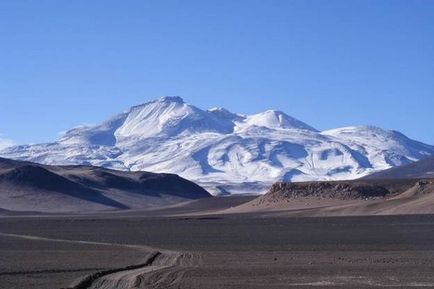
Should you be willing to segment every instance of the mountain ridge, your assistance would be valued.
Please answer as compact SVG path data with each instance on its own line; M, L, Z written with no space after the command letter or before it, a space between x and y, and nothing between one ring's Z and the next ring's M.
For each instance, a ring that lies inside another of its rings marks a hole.
M434 157L430 157L425 159L405 165L397 167L395 167L382 171L369 175L363 178L368 180L375 179L413 179L434 178Z
M79 212L116 210L123 209L147 209L176 204L182 202L211 197L209 193L201 187L174 174L158 174L146 172L130 172L116 171L100 167L79 165L71 166L52 166L0 158L0 209L12 211L67 212Z
M49 164L80 164L101 166L119 170L166 172L178 174L203 186L215 194L224 193L262 193L275 181L300 181L356 179L378 171L413 162L434 155L434 146L415 141L398 132L386 130L372 126L351 126L323 131L319 131L305 123L278 110L269 110L251 115L244 115L231 112L223 108L203 110L185 102L182 97L164 97L135 106L98 125L75 128L68 131L55 143L15 146L0 150L0 156Z

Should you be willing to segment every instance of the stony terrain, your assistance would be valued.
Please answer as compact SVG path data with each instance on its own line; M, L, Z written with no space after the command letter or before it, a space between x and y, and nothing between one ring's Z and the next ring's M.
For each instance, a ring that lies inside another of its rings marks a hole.
M300 288L427 288L434 286L434 220L432 216L395 216L312 218L265 217L260 214L201 216L146 217L137 215L76 216L0 218L0 286L12 289L30 288L37 289L49 289L73 286L96 272L119 271L94 280L87 288L208 288L212 289L223 288L269 289ZM145 267L150 251L141 251L142 246L155 248L159 252L171 252L178 256L185 256L180 259L168 257L158 258ZM43 239L25 238L21 235L42 237Z
M289 200L293 198L298 198L309 197L323 199L337 199L344 200L367 199L383 198L390 194L386 187L366 182L365 183L361 182L341 181L343 182L320 182L298 183L277 183L272 186L267 194L260 198L260 199L264 200L268 198L270 199L283 200Z
M226 210L221 213L249 213L256 212L280 214L288 216L334 216L391 214L395 215L414 214L434 214L434 179L371 180L365 179L353 181L321 182L287 183L277 183L273 185L268 193L251 201Z

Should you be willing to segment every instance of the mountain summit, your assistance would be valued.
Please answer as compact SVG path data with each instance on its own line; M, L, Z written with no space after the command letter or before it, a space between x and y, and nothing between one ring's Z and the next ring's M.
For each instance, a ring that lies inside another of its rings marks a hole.
M276 181L342 180L358 178L374 172L409 163L434 155L434 147L410 139L398 132L370 126L358 126L339 128L321 132L305 123L277 110L270 110L252 115L244 115L231 112L223 108L203 110L185 102L180 96L167 96L134 107L96 126L78 127L67 131L56 143L14 146L0 150L0 155L4 157L48 164L88 164L123 170L140 170L175 173L198 183L215 193L264 192L267 186Z
M246 117L244 121L249 126L253 126L253 125L265 127L273 129L303 129L307 130L316 131L315 129L304 123L296 119L291 117L284 113L280 111L272 110L267 110L267 111Z

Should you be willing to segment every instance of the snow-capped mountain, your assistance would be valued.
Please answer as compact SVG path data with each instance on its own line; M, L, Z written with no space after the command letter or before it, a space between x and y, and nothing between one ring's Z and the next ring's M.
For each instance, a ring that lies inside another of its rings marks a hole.
M366 126L340 128L321 132L302 122L279 111L270 110L249 116L234 113L222 108L203 110L186 103L179 97L163 97L154 101L133 107L127 112L120 114L97 126L79 127L69 130L55 143L14 146L0 150L0 156L48 164L89 164L123 170L143 170L155 172L171 172L198 183L214 193L264 192L271 183L280 180L291 181L352 179L364 176L370 173L405 164L434 155L434 147L410 139L398 132L385 130L376 127Z

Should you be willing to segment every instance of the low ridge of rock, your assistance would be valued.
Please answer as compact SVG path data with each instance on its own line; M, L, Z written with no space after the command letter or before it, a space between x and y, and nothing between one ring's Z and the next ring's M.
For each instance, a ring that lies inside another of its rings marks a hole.
M351 182L314 182L288 183L281 182L273 185L267 194L258 199L259 203L268 202L273 202L290 201L291 199L304 198L332 199L345 200L370 199L386 197L390 193L388 189L382 186L367 183Z

